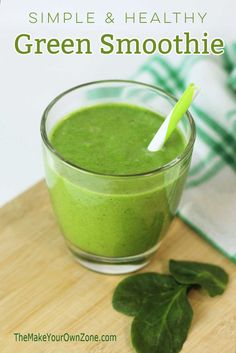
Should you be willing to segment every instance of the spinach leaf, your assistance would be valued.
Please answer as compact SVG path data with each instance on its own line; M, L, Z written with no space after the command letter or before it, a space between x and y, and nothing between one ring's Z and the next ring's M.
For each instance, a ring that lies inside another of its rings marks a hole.
M120 282L115 291L113 297L113 307L118 311L131 316L135 316L132 324L131 333L133 346L137 353L179 353L187 337L189 328L191 324L193 312L187 298L188 289L197 284L207 290L210 296L214 296L223 293L228 281L228 275L222 268L210 264L194 262L170 260L169 267L171 275L167 275L155 273L146 273L134 275L127 278Z
M144 274L139 274L128 277L119 283L114 293L112 302L114 309L127 315L132 316L136 316L139 312L143 304L147 301L152 299L152 297L156 297L159 292L164 292L169 291L174 289L178 286L175 280L172 276L155 273L142 273Z
M135 349L138 353L179 353L184 343L185 342L192 319L192 309L187 298L187 286L177 286L174 290L165 292L158 293L156 297L146 302L139 313L135 318L132 324L131 332L132 342Z
M228 282L228 276L226 272L220 267L215 265L204 263L181 261L170 260L169 267L170 272L177 282L187 285L187 284L192 285L196 284L199 285L206 290L211 297L222 294L225 290L226 286Z

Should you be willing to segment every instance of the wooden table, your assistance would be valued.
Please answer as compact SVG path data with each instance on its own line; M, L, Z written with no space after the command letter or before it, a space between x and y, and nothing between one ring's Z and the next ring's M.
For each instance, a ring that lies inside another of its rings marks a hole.
M126 317L113 310L111 303L112 294L114 289L123 276L107 276L88 271L77 263L67 249L54 218L44 183L42 181L9 203L0 210L0 232L1 236L0 257L0 352L7 353L132 353L129 331L132 318ZM205 292L191 292L190 298L194 311L194 317L190 333L182 351L184 353L236 353L236 267L228 260L198 236L177 218L151 264L142 271L166 271L169 258L206 261L223 266L230 275L230 283L225 295L210 299ZM25 333L50 333L58 334L67 333L72 334L83 333L97 335L109 334L117 335L117 342L58 342L54 343L36 342L16 342L14 332Z

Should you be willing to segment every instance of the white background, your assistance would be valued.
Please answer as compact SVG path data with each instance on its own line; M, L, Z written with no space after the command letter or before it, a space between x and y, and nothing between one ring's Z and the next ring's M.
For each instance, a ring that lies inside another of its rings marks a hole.
M43 177L43 167L41 157L41 146L39 128L42 113L49 101L64 90L82 83L99 79L114 78L129 78L147 57L136 55L109 55L105 56L97 55L31 55L21 56L14 51L14 39L20 33L29 33L36 37L89 37L95 43L103 32L113 33L121 37L134 35L140 38L168 36L187 30L198 36L206 30L214 37L222 37L227 41L235 39L235 0L216 1L194 0L183 0L179 1L169 0L156 1L136 0L103 1L91 0L82 1L74 0L61 1L55 0L2 0L0 7L0 162L0 206L8 201ZM145 11L151 14L154 10L161 15L165 11L169 13L174 11L191 12L208 12L206 24L189 24L121 25L118 18L124 11ZM66 11L77 12L83 14L87 11L96 11L97 25L64 24L60 25L34 25L28 23L28 15L30 11L45 12ZM109 11L113 12L116 18L115 24L104 25L104 14Z

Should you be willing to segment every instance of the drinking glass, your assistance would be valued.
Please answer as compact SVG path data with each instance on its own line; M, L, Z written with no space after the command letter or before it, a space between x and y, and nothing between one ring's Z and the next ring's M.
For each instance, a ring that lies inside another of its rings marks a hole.
M107 103L125 103L148 109L166 117L176 103L176 98L159 88L139 82L116 80L108 80L84 84L73 88L61 94L50 103L43 115L41 125L41 131L46 179L52 204L59 226L69 248L79 262L87 268L104 273L117 274L135 271L146 265L155 253L167 231L175 214L182 194L190 163L195 137L195 126L191 115L188 111L178 124L178 128L185 141L185 148L183 153L170 162L154 170L132 175L121 175L97 173L73 164L67 160L55 150L50 141L50 135L58 122L70 113L89 106Z

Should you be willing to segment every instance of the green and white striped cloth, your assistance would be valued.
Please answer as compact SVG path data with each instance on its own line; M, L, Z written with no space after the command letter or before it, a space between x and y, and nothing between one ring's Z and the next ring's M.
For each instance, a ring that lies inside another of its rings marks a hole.
M197 135L192 164L186 188L179 211L180 217L201 235L232 260L236 262L236 43L227 49L224 55L220 57L202 56L183 56L167 59L163 57L154 56L141 67L139 71L133 78L137 80L159 86L177 97L181 95L189 83L193 82L202 89L200 93L190 110L194 118L197 128Z

